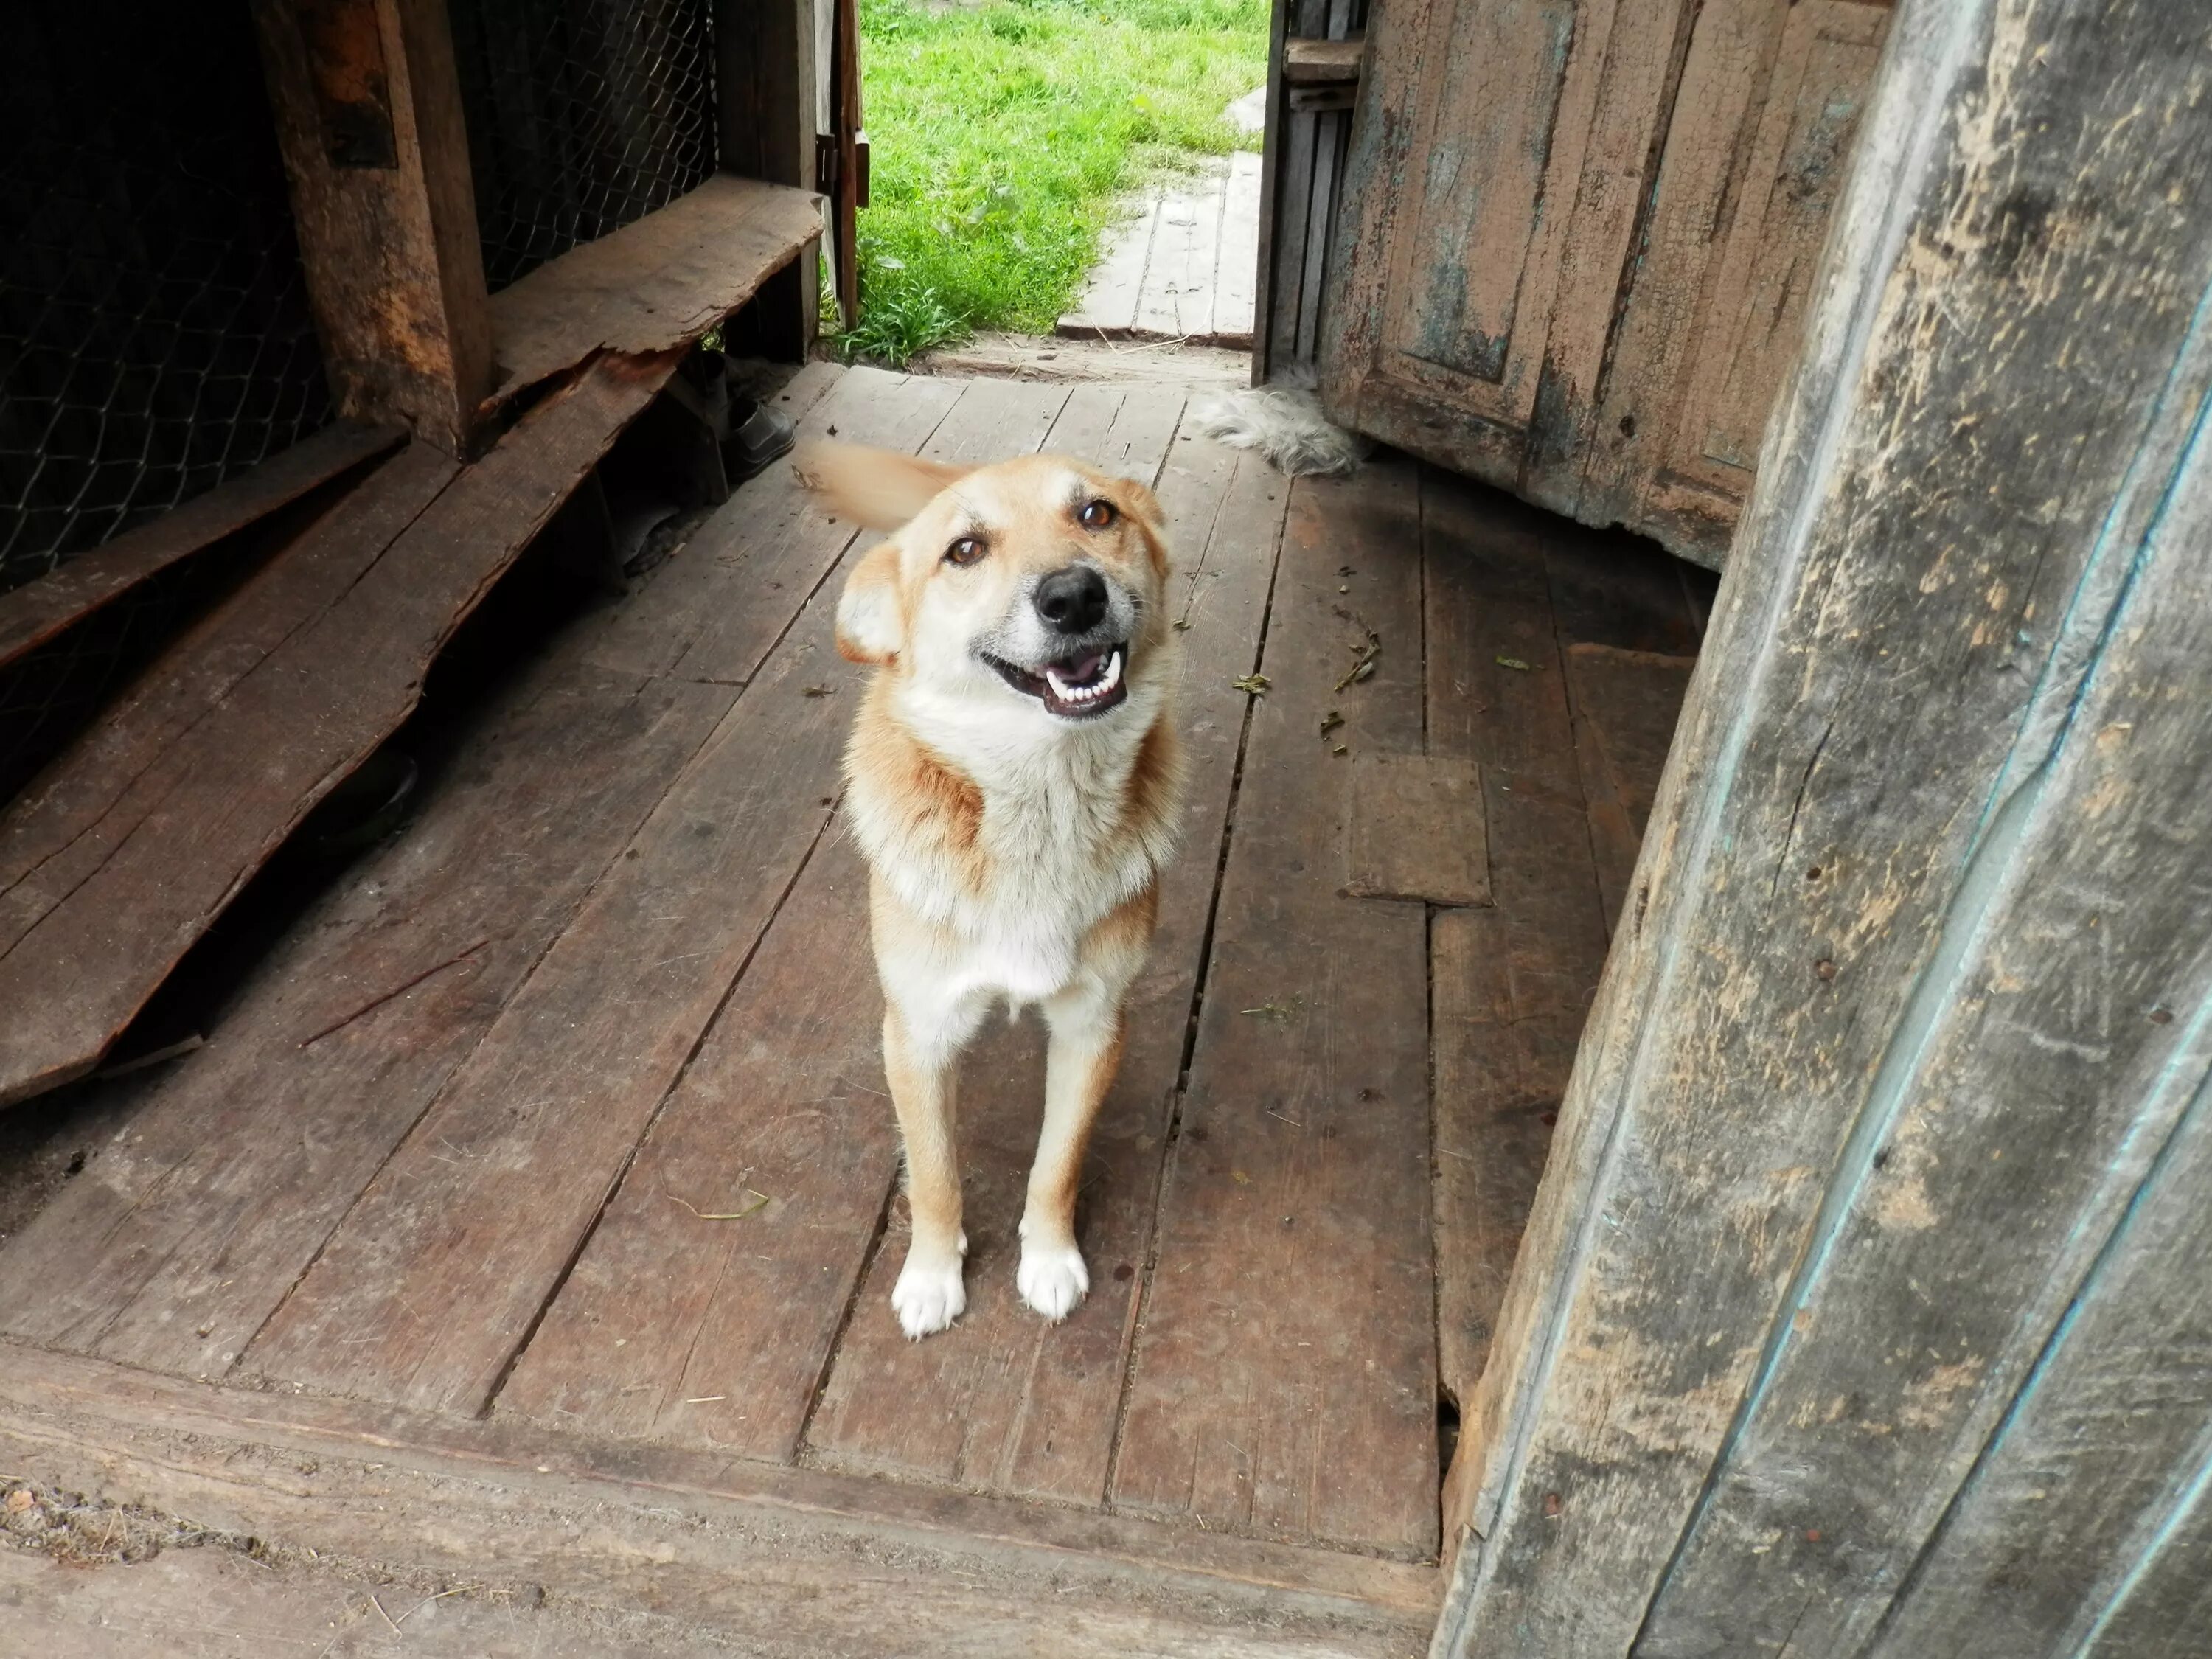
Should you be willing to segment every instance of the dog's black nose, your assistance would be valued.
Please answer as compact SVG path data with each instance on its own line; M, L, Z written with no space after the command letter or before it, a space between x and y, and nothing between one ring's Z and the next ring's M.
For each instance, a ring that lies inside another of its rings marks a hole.
M1033 602L1039 615L1057 632L1078 635L1094 628L1105 617L1109 601L1107 586L1102 574L1091 566L1079 564L1065 567L1047 575L1038 584Z

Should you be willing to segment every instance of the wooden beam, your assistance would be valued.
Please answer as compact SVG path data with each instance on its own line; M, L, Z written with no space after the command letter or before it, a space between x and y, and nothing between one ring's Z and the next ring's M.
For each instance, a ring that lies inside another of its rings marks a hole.
M1315 86L1352 83L1358 81L1365 49L1364 34L1340 40L1290 39L1285 41L1283 61L1283 78L1292 86Z
M2106 1255L2203 1070L2212 970L2199 921L2212 895L2206 768L2212 653L2201 546L2212 497L2200 426L2212 381L2212 129L2196 117L2212 85L2212 47L2191 0L2117 0L2091 18L2063 0L1905 0L1814 287L1808 349L1773 426L1580 1054L1488 1371L1467 1424L1474 1463L1439 1654L1864 1653L2051 1349L2081 1339ZM2007 1655L2081 1651L2065 1630L2040 1626ZM2100 1466L2081 1463L2051 1496L2079 1507ZM2007 1556L2004 1587L2070 1565Z
M715 0L720 167L746 178L811 191L815 186L817 63L814 0ZM803 362L818 331L819 262L817 245L811 245L764 281L753 302L761 325L757 347L764 356Z
M254 14L294 209L311 307L340 409L358 420L406 422L422 438L458 454L471 443L477 407L492 384L492 342L465 131L444 0L254 0Z
M752 1650L786 1655L1025 1651L1048 1609L1055 1652L1095 1659L1121 1654L1249 1656L1249 1659L1389 1659L1414 1651L1434 1613L1437 1571L1335 1552L1182 1530L1082 1510L830 1474L516 1423L416 1413L310 1395L213 1388L123 1366L0 1346L0 1459L11 1474L149 1507L296 1547L519 1589L535 1583L595 1607L675 1615L734 1630Z

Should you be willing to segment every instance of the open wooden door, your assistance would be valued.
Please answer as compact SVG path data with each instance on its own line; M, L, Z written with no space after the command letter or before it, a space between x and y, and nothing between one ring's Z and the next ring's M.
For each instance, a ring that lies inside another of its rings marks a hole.
M1345 177L1343 215L1322 330L1322 389L1332 414L1346 424L1594 524L1623 523L1717 568L1741 512L1766 416L1797 350L1811 274L1889 17L1887 0L1668 0L1633 7L1609 0L1401 0L1375 15Z

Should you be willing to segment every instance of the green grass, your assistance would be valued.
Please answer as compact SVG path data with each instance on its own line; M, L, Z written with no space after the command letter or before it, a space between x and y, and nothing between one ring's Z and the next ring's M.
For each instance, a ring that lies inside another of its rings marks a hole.
M861 317L844 350L902 363L910 354L982 327L1047 332L1074 299L1114 218L1115 199L1156 169L1196 154L1257 146L1257 135L1240 138L1222 115L1226 105L1264 79L1267 15L1266 0L997 0L938 10L902 0L861 0L863 105L872 149L871 206L860 214Z

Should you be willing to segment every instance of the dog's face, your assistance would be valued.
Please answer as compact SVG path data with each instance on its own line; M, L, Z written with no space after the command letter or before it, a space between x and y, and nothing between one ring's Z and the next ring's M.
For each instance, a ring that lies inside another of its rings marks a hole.
M1054 722L1103 720L1122 705L1159 653L1167 567L1158 506L1149 489L1059 456L1030 456L967 471L854 446L821 446L800 458L801 471L854 519L896 532L854 568L837 606L837 646L849 659L886 665L936 694L1031 706Z

